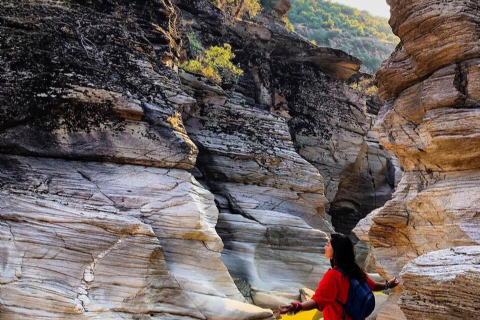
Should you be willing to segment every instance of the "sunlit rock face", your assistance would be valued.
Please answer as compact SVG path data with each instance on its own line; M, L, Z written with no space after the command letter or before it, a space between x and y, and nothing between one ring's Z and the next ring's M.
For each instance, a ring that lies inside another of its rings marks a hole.
M478 308L478 288L477 284L480 278L480 246L469 246L467 247L459 247L428 253L410 262L402 271L402 278L405 282L404 291L400 301L402 309L408 318L416 319L425 318L425 309L430 310L427 319L437 319L441 320L454 319L480 319L480 312ZM437 306L433 309L431 305Z
M477 120L480 110L478 90L478 68L480 53L478 41L480 16L477 11L478 3L474 1L389 1L392 9L391 25L394 31L401 39L401 44L377 73L381 94L388 101L380 111L377 129L381 143L395 153L405 173L391 201L361 222L355 230L358 236L372 245L378 270L386 277L395 277L410 260L427 253L457 246L478 245L480 240L478 212L480 207L478 176L480 172L479 151L480 144ZM419 303L410 291L403 296L401 305L408 319L416 319L420 308L424 319L441 319L440 312L449 308L444 300L433 298L427 303ZM399 319L403 316L396 303L402 290L398 288L390 298L391 308L382 312L379 319ZM403 278L406 288L413 288L414 270L411 276ZM461 281L448 283L453 286L450 290L463 290ZM458 314L469 315L469 306L459 306ZM460 254L456 254L457 259L468 258ZM444 290L443 284L439 283L437 289ZM429 270L425 264L421 270Z
M394 33L401 39L401 43L396 50L377 73L377 79L380 85L380 91L384 99L389 100L396 97L403 91L409 87L424 80L434 72L444 67L478 57L480 53L480 46L477 35L479 31L478 26L480 18L477 12L477 0L469 0L465 1L457 0L440 1L428 0L421 1L407 0L403 1L387 0L391 8L391 15L390 24Z
M79 1L59 2L3 1L0 10L2 29L0 36L0 250L0 311L2 320L57 319L271 319L272 312L246 303L221 260L222 241L215 230L218 214L213 195L196 181L186 169L194 168L198 151L183 127L180 109L196 101L182 90L176 75L169 67L181 54L181 42L176 23L176 11L168 1L120 1Z
M138 166L68 161L53 159L1 155L0 160L0 175L2 183L0 194L2 268L1 279L2 319L63 319L67 317L82 319L142 319L147 317L162 319L209 319L213 313L226 319L253 318L269 318L269 312L242 304L243 299L221 261L220 252L223 246L214 228L218 214L211 193L206 190L186 171L175 169L150 168Z

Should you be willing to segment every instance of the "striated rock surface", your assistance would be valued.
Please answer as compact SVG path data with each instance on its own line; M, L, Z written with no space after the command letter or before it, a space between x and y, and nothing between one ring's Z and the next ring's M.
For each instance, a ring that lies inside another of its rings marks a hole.
M1 197L1 287L0 294L2 319L144 319L209 319L270 318L270 312L242 304L243 299L221 261L222 243L214 228L218 213L211 195L187 171L135 166L1 155L0 159Z
M339 230L348 233L358 221L374 208L381 206L389 197L393 188L395 167L385 151L381 150L375 136L369 133L375 114L367 116L365 109L366 100L342 81L358 71L359 61L341 51L327 48L318 48L289 32L276 20L278 13L257 17L255 23L242 21L232 25L224 22L225 17L206 1L176 0L189 24L184 24L192 39L197 39L204 48L228 42L236 56L235 60L245 72L238 83L223 82L223 89L210 84L200 76L180 72L181 81L198 101L197 105L185 108L186 130L199 149L196 176L214 192L221 214L217 229L225 244L223 259L233 277L247 281L252 287L252 298L255 303L267 306L274 306L282 302L274 297L283 296L291 300L301 286L316 287L319 278L328 267L321 254L326 234L333 230L325 217L325 196L332 201L339 190L340 182L355 173L357 177L342 187L336 206ZM288 265L299 265L296 260L306 266L301 271L288 269ZM286 243L292 241L290 248L284 248L275 243ZM259 217L269 217L275 224ZM298 242L289 238L295 234Z
M3 1L0 11L1 30L0 41L0 250L0 308L2 320L36 319L271 319L272 312L247 304L221 260L222 241L215 230L218 214L213 195L198 183L186 169L194 168L198 151L183 127L181 109L196 101L182 90L176 75L169 67L182 55L176 9L167 1L118 1L59 2Z
M337 190L340 179L352 172L349 168L360 156L369 125L364 110L365 100L341 81L358 71L359 61L341 51L325 48L315 48L312 44L289 32L274 18L278 13L256 18L256 22L225 23L223 15L207 2L183 0L176 3L189 23L184 25L191 36L193 33L204 48L229 42L244 73L237 84L224 81L223 88L216 87L201 77L180 71L180 78L188 93L197 99L197 104L185 109L184 116L188 134L199 148L196 175L215 195L220 214L217 230L225 243L222 258L233 277L247 281L251 286L251 298L256 304L272 307L298 296L298 289L304 286L315 288L319 279L329 266L322 256L326 235L333 230L325 215L325 194L333 199ZM362 216L363 212L353 218L355 224ZM326 177L327 190L320 174ZM367 170L365 166L354 170Z
M197 164L201 174L199 178L213 191L220 214L216 229L225 244L222 259L233 277L247 281L251 287L251 298L255 304L276 309L278 305L298 298L299 288L303 286L315 287L322 275L329 267L328 261L323 258L323 248L327 239L327 233L334 231L325 219L324 207L326 200L323 194L323 180L317 169L296 153L284 118L255 108L247 103L247 98L237 93L227 92L225 96L210 93L206 96L198 98L198 106L190 107L185 121L187 132L200 149ZM196 90L197 96L205 91Z
M480 46L477 35L479 31L478 25L480 18L478 14L478 2L474 0L463 1L459 0L438 1L430 0L417 1L411 0L402 1L386 0L391 8L391 18L389 22L394 33L402 40L390 58L377 73L377 79L380 85L380 91L383 98L387 100L394 98L407 88L426 79L434 72L444 67L480 56Z
M338 199L336 208L345 208L356 201L369 178L375 186L365 191L383 197L382 174L388 171L387 155L368 143L371 120L364 112L365 100L342 83L360 69L360 61L339 50L318 48L287 30L278 20L289 8L288 0L272 6L275 15L259 17L257 22L226 21L222 11L203 0L176 1L183 14L168 1L5 1L0 8L0 250L0 309L2 320L33 319L272 319L272 312L247 303L270 307L299 298L299 287L314 288L329 266L322 253L327 236L333 230L324 210L328 199ZM179 72L175 66L187 58L185 32L195 32L204 48L230 42L244 74L238 83L227 79L218 86L197 75ZM345 230L369 208L356 203L354 219L345 224ZM368 166L369 173L340 187L341 180L356 172L361 176ZM246 300L233 280L245 286ZM348 200L346 190L360 190Z
M480 278L480 246L470 246L468 247L457 247L445 250L431 252L415 259L405 266L401 275L405 284L400 303L402 310L408 318L415 319L419 318L436 320L451 319L480 319L480 313L478 299L478 282Z
M354 164L363 143L363 137L368 132L366 116L363 110L365 100L351 90L343 83L323 73L310 65L297 63L290 64L286 63L275 69L275 98L273 110L280 110L286 107L290 117L289 123L299 154L319 169L325 180L325 193L327 198L332 201L337 191L341 176L349 165ZM291 82L291 78L300 80Z
M380 207L390 200L393 191L395 187L400 181L402 172L395 156L391 151L387 150L379 143L377 133L373 131L373 127L377 118L375 114L367 112L366 115L369 128L367 135L363 137L363 141L355 162L349 165L341 175L337 193L331 202L331 206L328 213L332 218L332 223L336 231L346 234L350 233L357 223L375 209Z
M279 62L280 68L273 69L275 77L273 81L275 89L273 111L287 118L291 133L299 154L315 166L320 172L325 180L325 194L330 203L327 210L336 231L349 234L359 220L363 218L374 209L380 207L389 199L398 180L399 167L393 154L387 151L379 144L377 134L371 130L376 120L376 111L374 107L380 103L359 94L344 83L326 74L311 64L287 63ZM298 81L291 81L292 77Z
M401 39L401 44L377 73L380 93L388 101L380 111L377 126L380 142L395 153L405 172L392 199L381 209L375 211L357 226L356 233L359 238L371 244L378 271L385 277L395 277L409 261L430 252L458 246L478 245L480 241L478 213L480 209L478 179L480 168L478 153L480 142L476 122L480 109L478 90L478 66L480 54L478 47L478 3L474 1L389 1L392 12L391 24L394 31ZM412 293L402 297L402 306L415 305L416 311L404 313L410 319L418 319L413 314L423 308L425 314L436 307L440 310L445 310L443 301L418 303ZM391 308L382 312L379 319L401 319L403 315L396 304L401 292L401 286L389 299ZM407 277L404 281L405 287L413 288L408 282L412 279ZM458 255L459 260L463 258L469 260L467 256Z
M0 35L1 51L0 100L2 117L0 124L0 152L77 159L100 160L187 169L193 167L197 150L182 128L179 109L183 105L195 102L192 98L184 95L175 81L171 70L157 60L172 59L181 46L174 24L168 21L177 21L173 7L154 1L146 2L156 15L146 15L142 9L145 4L121 1L109 4L101 4L94 1L84 5L69 1L58 7L55 3L4 1L0 10L4 32ZM130 21L125 23L128 14Z
M336 199L339 230L348 233L358 221L373 209L379 207L389 198L393 188L394 157L381 149L376 139L369 132L377 112L365 112L365 99L342 81L358 73L361 61L339 50L317 47L293 33L287 31L278 20L281 14L275 11L277 2L267 5L270 10L255 18L256 23L241 21L232 25L225 22L225 17L206 1L177 0L176 4L181 8L183 15L190 22L184 27L200 41L203 47L222 44L228 41L236 55L235 60L245 72L238 84L228 84L256 109L265 109L286 119L297 152L318 169L325 180L325 195L330 202L334 202L341 181L355 174L354 180L341 186L343 195ZM283 7L284 1L277 4Z

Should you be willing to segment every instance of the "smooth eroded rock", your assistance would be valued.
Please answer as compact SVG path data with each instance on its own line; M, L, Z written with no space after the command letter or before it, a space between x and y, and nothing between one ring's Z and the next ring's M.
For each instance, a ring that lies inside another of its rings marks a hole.
M186 171L124 165L69 161L54 159L0 155L1 202L0 251L1 251L0 296L2 319L133 319L142 314L150 314L157 319L207 319L212 314L221 314L223 319L253 318L264 319L270 318L271 312L246 304L221 260L220 252L223 245L215 230L218 212L211 193L206 190Z
M323 258L323 247L327 239L327 233L334 231L325 218L324 207L326 200L323 194L323 180L317 169L296 153L284 118L266 111L260 110L247 103L247 98L237 93L227 92L227 96L220 96L209 93L201 99L198 95L204 92L196 88L199 105L190 108L185 121L187 131L199 148L198 166L202 181L212 190L221 213L216 229L225 244L222 259L233 277L244 280L252 286L251 296L255 304L273 308L298 297L299 288L306 286L315 287L319 279L328 268L328 261Z

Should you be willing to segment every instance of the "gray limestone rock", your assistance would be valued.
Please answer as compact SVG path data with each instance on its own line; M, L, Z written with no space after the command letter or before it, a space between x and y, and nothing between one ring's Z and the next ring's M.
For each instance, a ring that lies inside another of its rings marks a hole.
M254 318L261 319L271 318L271 312L246 304L221 260L222 241L214 230L218 214L212 194L206 190L186 171L147 167L0 155L0 162L0 226L1 274L0 296L2 319L117 319L137 319L138 314L151 314L153 318L208 319L213 314L221 315L222 319Z
M323 274L328 268L328 261L322 257L327 234L333 231L324 214L323 179L315 168L296 153L284 119L267 111L261 111L245 103L246 99L240 95L228 92L226 96L208 95L203 98L198 97L198 106L190 108L185 121L187 131L200 150L197 165L202 174L202 180L215 195L215 199L220 210L219 221L216 228L225 246L222 252L222 259L232 276L247 281L252 287L252 298L255 304L272 308L297 298L299 288L304 286L315 287Z

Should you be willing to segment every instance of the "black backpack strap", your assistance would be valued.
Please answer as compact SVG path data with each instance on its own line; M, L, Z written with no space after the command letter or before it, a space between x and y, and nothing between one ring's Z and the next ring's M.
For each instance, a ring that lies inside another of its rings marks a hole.
M343 308L342 319L345 319L346 313L346 305L341 302L337 299L336 298L336 302L338 302L342 307Z
M348 277L346 273L340 268L338 267L334 267L334 270L336 270Z

